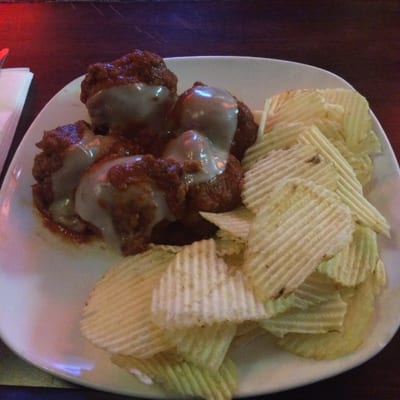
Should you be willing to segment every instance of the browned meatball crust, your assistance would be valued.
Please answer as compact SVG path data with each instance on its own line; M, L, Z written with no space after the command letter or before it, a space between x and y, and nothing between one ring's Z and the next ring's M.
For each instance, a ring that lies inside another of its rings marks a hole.
M45 131L42 138L36 145L41 151L35 156L32 171L33 176L36 181L32 188L34 201L39 210L45 213L48 208L53 201L52 175L63 167L66 158L69 151L73 146L77 146L82 142L85 135L92 137L94 135L89 124L82 120L75 123L60 126L50 131ZM97 159L110 154L122 156L141 153L144 149L122 137L101 137L101 147L98 151Z
M167 87L174 96L177 91L177 78L175 74L167 68L165 62L159 55L146 51L135 49L134 51L110 63L96 63L89 66L85 77L81 84L81 100L84 104L89 98L100 90L119 85L123 85L135 83L144 83L152 85L159 85Z
M128 164L124 163L112 167L108 173L107 178L115 189L110 211L112 216L114 226L121 239L121 248L124 254L135 254L145 250L150 241L153 228L158 224L157 234L161 241L167 241L165 230L160 228L168 225L167 218L163 218L155 224L154 223L157 214L162 206L153 202L154 194L153 189L162 192L168 209L169 218L172 222L180 218L184 212L186 192L186 186L182 179L182 166L172 160L157 159L150 155L144 155L140 161Z
M183 223L192 229L201 236L209 236L215 232L215 227L206 221L200 216L199 211L218 212L224 212L229 211L241 205L241 193L243 185L243 171L240 163L233 155L229 155L228 163L223 173L219 175L207 182L190 184L186 198L186 207L185 214L182 219Z
M35 145L42 151L35 156L32 173L37 183L33 187L33 194L34 200L40 211L46 210L53 199L51 183L51 175L62 167L66 151L73 145L81 141L85 132L90 130L90 126L84 121L78 121L75 123L61 126L49 131L45 131L41 140Z

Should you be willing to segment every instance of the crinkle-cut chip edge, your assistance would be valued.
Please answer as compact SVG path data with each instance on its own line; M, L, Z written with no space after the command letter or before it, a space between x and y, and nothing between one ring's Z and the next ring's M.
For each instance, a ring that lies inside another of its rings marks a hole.
M215 240L216 244L216 251L218 256L221 257L229 256L238 255L242 253L246 246L246 242L234 236L230 233L225 231L219 230L217 232Z
M357 192L362 193L362 185L358 180L352 167L330 140L326 138L320 130L315 126L311 126L308 130L299 135L298 139L299 143L311 144L318 148L319 151L322 156L333 163L341 177Z
M264 337L268 337L272 336L255 321L247 321L238 325L237 333L234 338L231 344L230 352L243 347L247 346L254 341L260 338Z
M332 280L318 272L312 272L307 278L289 297L291 299L286 309L281 310L281 312L286 311L290 308L305 309L311 306L317 305L331 299L332 297L338 289L337 284Z
M215 324L208 326L198 326L180 329L164 330L167 340L175 347L178 354L185 360L192 363L197 366L206 368L213 371L217 371L225 358L228 350L237 330L237 325L228 322L226 323Z
M183 248L185 246L176 245L158 244L150 243L148 248L159 249L166 252L175 254L180 252Z
M278 123L287 122L295 122L299 121L304 122L312 122L312 120L324 117L328 111L326 106L327 104L323 97L318 91L306 90L300 90L296 91L292 91L281 105L272 110L272 106L268 114L266 122L266 130L268 130ZM271 102L274 103L274 97Z
M243 274L238 270L232 275L227 268L225 271L225 279L221 280L218 284L209 289L207 293L195 303L192 302L185 307L180 304L174 304L173 311L173 316L168 317L172 313L167 309L170 308L167 304L166 318L162 315L156 315L155 322L162 328L170 329L206 325L211 325L217 323L240 323L247 320L257 320L268 317L262 302L257 300L252 290L248 285L247 281ZM218 259L218 264L221 263L226 266L225 262L221 259Z
M243 269L254 289L257 296L263 301L290 293L307 278L324 256L337 252L350 241L355 226L349 209L340 200L336 194L316 184L299 179L291 179L284 182L273 191L270 202L266 203L265 207L256 217L249 234L248 246L245 252L245 261L243 265ZM322 239L326 246L311 254L310 245L315 250L314 242L321 244ZM301 269L294 263L294 259L299 260L299 251L304 253L301 259L303 263ZM283 270L280 266L286 258L285 265L290 266L282 277ZM325 221L325 234L321 232L321 221ZM299 238L307 238L307 241L300 246ZM285 200L294 203L297 197L298 203L287 206ZM313 228L303 220L310 220L314 222ZM284 235L290 224L292 234ZM320 214L320 210L325 210L326 215ZM292 252L285 251L288 246ZM296 270L294 277L290 273ZM275 276L275 280L271 280L271 276ZM295 228L292 221L296 221ZM333 225L337 230L332 230Z
M363 343L367 336L370 329L374 314L375 306L374 277L372 273L367 280L354 289L347 289L342 292L343 298L347 305L347 311L344 320L342 332L334 332L323 334L312 335L295 333L286 335L276 342L282 349L303 357L312 358L319 360L326 359L335 359L353 352L357 350Z
M341 176L338 177L338 187L336 192L344 203L350 208L356 221L357 222L374 230L378 233L381 233L390 239L390 226L388 222L381 212L361 193L356 190L348 181Z
M345 139L350 149L354 150L359 144L365 141L371 128L371 119L369 105L365 97L358 92L354 90L342 88L337 88L335 89L325 89L320 91L321 93L328 102L342 105L345 110L344 119L344 129Z
M126 370L135 376L139 375L137 371L151 378L151 380L159 384L166 390L188 396L199 396L207 400L219 399L224 400L230 400L237 388L237 370L235 364L228 358L225 359L218 371L210 371L204 368L195 366L191 363L180 360L176 356L161 353L150 359L144 360L140 360L125 356L115 355L111 357L111 361L119 367Z
M134 355L138 357L149 357L157 352L167 350L170 346L160 329L152 322L150 314L151 293L168 264L173 256L158 249L125 258L110 268L94 287L84 308L80 326L81 333L93 344L110 352Z
M256 162L267 156L270 151L275 150L288 148L295 144L298 136L308 126L303 123L299 122L295 122L291 123L284 123L275 125L272 130L266 133L261 137L251 146L247 149L241 162L243 170L246 171L250 169Z
M194 312L200 313L205 312L203 308L205 306L204 301L208 299L211 291L222 282L225 281L228 275L228 268L222 259L218 258L216 252L216 245L214 239L196 242L187 246L180 252L176 256L160 279L159 285L153 290L151 308L152 316L155 323L161 327L182 327L192 325L194 318Z
M245 173L242 194L242 200L246 207L256 213L268 199L272 191L277 185L285 180L290 179L299 178L312 181L334 191L336 190L337 186L338 173L332 163L326 160L319 153L317 148L312 145L298 143L288 149L283 149L271 151L267 156L259 161L250 169Z
M339 331L342 329L344 317L346 312L347 304L341 298L340 294L337 292L333 295L331 294L326 300L316 305L311 306L306 309L291 309L277 316L259 322L260 326L276 336L281 337L292 332L310 334L325 333L335 331Z
M375 285L375 292L377 295L380 294L383 289L386 288L387 284L387 275L385 266L382 260L380 258L377 262L375 269L373 273L375 277L374 281Z
M217 226L220 230L228 232L239 239L246 240L247 238L250 225L254 217L253 213L245 207L240 207L233 210L226 212L220 213L216 213L206 212L200 211L200 215L205 219Z
M338 283L344 286L355 286L364 281L375 268L379 257L377 239L376 233L371 228L356 225L351 242L330 259L324 261L318 265L317 269L320 273L324 274Z

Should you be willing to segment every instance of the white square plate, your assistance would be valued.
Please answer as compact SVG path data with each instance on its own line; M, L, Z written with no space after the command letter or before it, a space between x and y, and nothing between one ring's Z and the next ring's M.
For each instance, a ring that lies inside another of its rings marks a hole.
M106 353L94 347L79 334L79 323L82 307L91 289L110 264L121 257L99 244L71 245L44 228L32 205L31 186L34 182L31 173L34 155L38 152L34 145L42 138L43 131L87 117L86 111L79 99L81 77L67 85L49 102L35 120L25 136L12 162L2 188L0 201L0 334L5 343L20 356L40 368L69 381L107 391L138 396L164 398L171 397L156 387L144 385L128 374L111 364ZM400 190L398 165L385 133L376 118L372 115L374 127L382 144L383 152L374 158L375 174L367 195L386 217L392 226L392 239L380 238L381 255L388 271L388 287L380 298L371 332L363 346L353 354L333 361L316 361L299 358L284 352L265 342L256 343L244 351L238 351L232 355L239 368L239 385L237 396L253 395L273 392L307 384L343 372L364 362L383 349L398 329L400 318L400 270L397 265L400 258ZM167 59L167 64L179 77L179 93L197 81L227 89L254 110L261 110L266 97L283 90L297 88L351 87L346 81L330 72L306 65L279 60L239 57L191 57Z

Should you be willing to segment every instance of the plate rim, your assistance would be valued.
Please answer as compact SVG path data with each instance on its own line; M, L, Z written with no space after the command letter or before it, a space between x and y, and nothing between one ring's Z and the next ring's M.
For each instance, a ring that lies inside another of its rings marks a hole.
M198 56L178 57L164 57L165 61L181 62L191 60L204 60L204 61L225 59L249 61L272 62L296 65L317 70L330 75L338 79L349 87L354 89L352 85L340 76L330 71L316 66L294 61L280 59L246 56L232 56L228 55L224 56L212 55L205 56L197 55ZM3 341L13 352L26 361L36 367L50 374L76 384L111 393L118 393L132 395L139 395L148 398L158 398L151 395L147 396L142 393L136 393L120 391L94 384L82 378L75 378L67 373L52 369L36 363L15 348L15 346L6 339L2 333L2 328L0 323L0 337ZM327 372L322 376L319 376L313 380L308 380L302 383L289 384L281 388L266 392L263 390L251 392L253 393L235 394L237 398L254 395L274 393L315 383L348 371L363 364L372 358L386 347L394 336L399 328L400 320L399 316L398 324L383 346L376 348L373 354L367 354L352 365L333 373ZM85 75L80 75L69 82L55 94L51 98L43 107L33 120L26 132L12 158L2 184L2 190L0 194L0 206L1 208L5 197L6 188L9 186L13 168L14 168L20 153L30 138L28 134L41 119L42 115L46 113L48 107L57 97L61 95L64 89L75 82L81 79ZM389 145L387 149L390 153L390 157L397 161L396 156L387 136L379 120L371 110L372 117ZM400 170L397 162L397 174L400 175Z

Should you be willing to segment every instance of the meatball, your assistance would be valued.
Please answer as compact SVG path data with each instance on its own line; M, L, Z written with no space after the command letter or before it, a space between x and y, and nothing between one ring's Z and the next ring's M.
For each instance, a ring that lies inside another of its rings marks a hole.
M100 91L111 87L136 83L144 83L155 86L164 86L170 91L172 95L176 95L177 91L177 78L175 74L167 68L163 59L159 56L148 51L143 51L136 49L134 51L110 63L96 63L89 66L85 77L81 84L81 101L86 104L87 100L96 93Z
M62 168L65 156L68 149L82 141L85 134L92 134L90 127L85 121L77 121L79 122L58 127L52 130L45 131L41 140L35 145L42 151L35 156L32 173L37 183L33 187L33 197L38 208L43 211L47 209L53 200L52 180L51 178L53 173Z
M73 196L81 175L88 167L106 155L115 154L122 156L142 152L142 149L123 138L94 135L89 125L82 120L75 123L61 126L49 131L45 131L41 140L36 146L43 151L35 156L32 173L36 181L32 188L34 200L37 207L45 216L69 229L76 231L85 231L85 225L77 217L73 209Z
M146 152L154 153L154 141L158 141L166 135L166 116L176 100L177 84L177 79L174 73L168 69L161 57L146 51L136 50L110 63L99 63L89 66L87 73L81 85L81 100L87 107L92 125L96 133L105 134L111 133L128 137L146 148ZM152 144L152 149L147 148Z
M100 232L107 243L114 247L119 246L125 255L138 253L145 250L151 239L153 228L179 219L183 213L186 193L186 187L182 179L182 169L179 164L171 160L157 159L150 155L104 159L90 168L82 178L76 192L76 212L96 230ZM161 235L160 229L157 234Z
M225 150L229 150L237 159L241 160L245 152L255 141L257 137L258 126L254 119L250 109L242 102L225 90L206 85L200 82L195 82L193 86L181 94L178 98L174 107L171 111L168 117L168 124L171 131L178 135L190 129L198 131L209 138L214 144Z
M210 180L205 182L193 183L188 186L188 192L186 198L186 206L185 213L182 219L184 225L193 229L197 235L205 237L212 235L215 231L215 227L203 219L198 211L219 212L224 212L229 211L241 205L241 193L243 185L243 171L240 163L233 155L229 155L225 170L220 174Z

